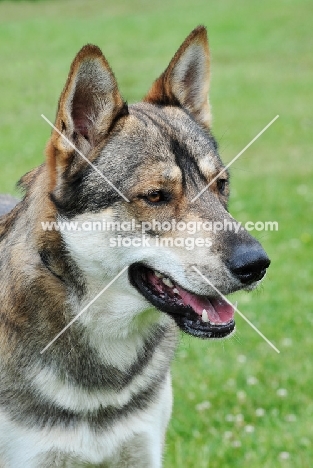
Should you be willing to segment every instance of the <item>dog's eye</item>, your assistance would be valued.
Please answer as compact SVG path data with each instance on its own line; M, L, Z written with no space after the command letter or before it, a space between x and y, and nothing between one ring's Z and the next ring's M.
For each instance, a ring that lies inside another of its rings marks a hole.
M164 192L160 190L151 190L153 191L149 191L143 198L150 203L155 204L157 204L166 201L168 198Z
M220 193L223 194L227 185L227 179L218 179L217 182L217 187Z
M159 203L159 202L164 200L164 199L163 195L161 191L152 191L148 193L146 197L147 200L152 203Z

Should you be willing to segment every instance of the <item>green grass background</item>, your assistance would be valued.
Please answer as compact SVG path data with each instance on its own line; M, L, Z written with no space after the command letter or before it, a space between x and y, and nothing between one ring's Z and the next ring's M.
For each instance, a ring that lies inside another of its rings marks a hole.
M164 466L191 468L251 467L256 468L303 468L313 466L312 338L313 334L312 285L312 179L313 159L312 155L313 5L311 0L266 0L259 2L244 0L160 0L156 2L145 0L88 0L50 0L39 2L0 2L0 191L15 193L15 184L21 175L43 161L43 149L51 131L39 114L54 118L57 100L65 81L71 60L82 45L90 41L101 47L115 72L123 95L130 103L139 100L166 65L187 34L198 24L207 25L212 55L211 101L214 115L213 131L219 141L222 158L228 163L277 113L279 118L244 154L231 168L232 182L231 213L241 221L276 220L279 224L279 232L255 232L271 258L272 264L262 287L257 292L237 295L240 309L282 352L278 355L238 316L236 337L223 342L202 342L183 336L173 367L175 401L172 420L168 432Z

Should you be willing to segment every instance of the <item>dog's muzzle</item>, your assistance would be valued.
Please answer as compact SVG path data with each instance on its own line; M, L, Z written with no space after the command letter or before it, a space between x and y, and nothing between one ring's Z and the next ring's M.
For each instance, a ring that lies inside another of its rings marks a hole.
M235 327L234 316L235 308L221 297L207 296L199 295L185 289L174 281L173 279L141 263L137 263L130 266L129 271L129 278L132 285L153 305L161 311L166 313L173 318L181 330L191 335L202 338L222 338L232 333Z

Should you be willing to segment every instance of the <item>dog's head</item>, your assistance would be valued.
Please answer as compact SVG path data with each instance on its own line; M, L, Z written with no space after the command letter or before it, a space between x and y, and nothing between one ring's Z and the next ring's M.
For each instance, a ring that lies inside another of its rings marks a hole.
M47 147L48 165L50 173L51 197L61 217L72 221L105 223L106 229L85 232L81 230L63 233L64 243L86 276L113 277L127 265L129 274L122 293L137 298L136 314L147 308L147 301L173 317L179 326L188 333L205 338L227 336L234 328L234 309L222 296L240 289L253 289L263 277L270 262L261 245L242 227L237 225L227 210L229 191L229 177L218 154L217 146L210 129L210 110L207 98L209 85L209 51L205 27L198 27L187 38L174 56L165 72L157 79L142 102L128 107L122 99L113 73L98 47L87 45L80 51L73 62L67 82L60 98L54 131ZM108 229L110 222L117 229L113 232Z

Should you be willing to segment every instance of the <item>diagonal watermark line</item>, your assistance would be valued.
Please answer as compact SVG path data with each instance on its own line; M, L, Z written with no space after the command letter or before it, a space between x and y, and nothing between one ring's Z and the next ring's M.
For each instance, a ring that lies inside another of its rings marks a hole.
M270 127L279 117L279 115L278 115L273 119L251 140L249 144L245 146L245 148L239 153L220 171L218 175L211 180L209 184L202 189L191 201L191 203L192 203L198 199L215 181L215 180L219 178L221 174L227 170L248 148Z
M235 307L209 280L199 271L197 267L193 266L191 267L200 275L202 279L210 285L226 302L230 305L235 308L235 310L253 329L271 346L277 353L281 352L276 348L274 344L265 337L262 332L255 327L243 314L239 311L237 307Z
M57 129L49 119L44 116L44 114L41 114L41 116L58 134L76 151L93 169L111 186L126 202L130 202L128 198L106 177L97 167L92 164L78 148L65 136Z
M63 329L49 342L47 346L40 351L40 354L42 354L60 337L77 319L95 302L112 284L127 270L128 266L126 266L94 297L91 302L80 311Z

